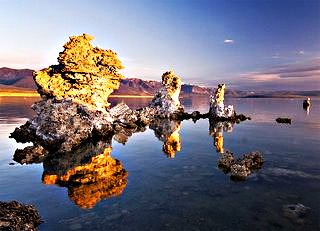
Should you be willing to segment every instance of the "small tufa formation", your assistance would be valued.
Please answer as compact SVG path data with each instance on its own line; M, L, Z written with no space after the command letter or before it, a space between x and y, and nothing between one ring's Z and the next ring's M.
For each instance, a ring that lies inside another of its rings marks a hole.
M72 99L72 101L90 108L104 111L110 105L107 101L108 97L114 90L119 88L120 80L124 77L118 73L118 69L122 69L123 67L115 52L111 50L104 50L97 47L93 47L89 42L94 38L87 34L82 34L84 35L70 37L70 41L64 45L64 51L60 53L58 59L59 65L53 65L48 68L38 71L34 73L34 79L38 87L39 94L44 98L54 98L58 100L68 99Z
M309 97L307 97L307 99L303 101L303 108L306 108L311 106L311 98Z
M212 117L215 117L230 118L234 116L235 116L233 105L228 105L226 108L224 105L224 100L225 84L219 84L215 92L215 94L210 96L210 108L209 112Z
M175 75L173 71L167 71L169 72L165 72L162 76L162 83L163 87L158 91L152 101L150 102L149 107L154 108L157 110L157 114L163 114L165 115L183 111L183 107L180 103L179 99L179 95L181 90L181 78L176 75Z
M255 151L245 154L242 158L236 159L234 159L233 153L229 151L225 151L227 152L221 154L221 157L218 162L218 167L224 171L226 173L230 172L232 181L233 180L244 180L250 175L252 171L257 170L259 170L262 166L264 162L264 160L261 153L257 151Z
M277 124L278 123L282 123L291 124L292 120L290 119L292 118L280 117L276 119Z
M38 230L37 227L42 223L41 218L37 210L31 205L24 205L16 201L6 202L1 202L0 200L0 230L6 230L11 231L9 230L15 231L13 230L26 231L34 231Z

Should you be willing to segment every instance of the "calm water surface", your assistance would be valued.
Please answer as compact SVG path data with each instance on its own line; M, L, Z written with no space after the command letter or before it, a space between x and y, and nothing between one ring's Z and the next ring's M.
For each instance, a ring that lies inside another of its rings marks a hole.
M234 104L238 112L251 116L252 120L235 125L227 131L219 132L223 139L223 149L232 151L238 158L245 153L255 150L262 151L265 162L260 170L250 175L246 181L232 181L228 175L218 168L219 154L216 149L213 133L209 131L209 120L200 120L195 123L191 121L183 121L171 137L180 141L181 147L177 148L173 159L169 157L163 150L164 141L168 138L150 129L132 135L124 146L113 139L111 157L121 161L123 167L128 173L128 181L123 190L115 196L101 198L95 201L89 209L73 199L74 195L65 187L52 184L44 184L42 179L44 170L43 164L20 165L11 160L16 148L23 148L29 144L18 144L12 139L8 139L10 132L34 115L29 106L38 98L28 98L0 97L0 201L16 200L36 206L44 221L39 230L320 230L320 100L313 99L309 114L303 110L301 99L232 99L225 103ZM300 203L310 208L305 216L294 219L285 215L283 206ZM208 109L206 98L190 98L182 101L188 111L199 110L205 113ZM149 99L112 99L113 104L124 100L131 106L142 106L148 103ZM294 122L290 125L275 123L276 117L290 117ZM95 195L90 195L90 191L83 190L81 195L82 203L90 202Z

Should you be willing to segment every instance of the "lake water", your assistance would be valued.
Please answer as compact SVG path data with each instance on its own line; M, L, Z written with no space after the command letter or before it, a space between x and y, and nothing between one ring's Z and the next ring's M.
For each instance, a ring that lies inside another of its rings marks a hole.
M232 151L239 158L245 153L256 150L262 152L265 161L261 169L253 173L244 181L234 181L218 167L219 148L215 146L215 133L209 130L209 120L184 121L177 127L170 139L178 140L179 146L174 149L174 158L168 158L168 153L164 151L164 143L168 137L164 137L157 131L149 129L143 132L133 134L124 145L112 140L111 157L119 160L128 174L119 191L106 195L102 191L105 183L93 185L98 188L93 196L91 189L82 188L78 193L81 201L74 197L75 189L66 185L44 184L44 164L21 165L11 160L16 148L24 148L27 144L18 144L12 139L8 139L10 132L34 115L29 106L38 98L28 98L0 97L0 201L14 200L33 205L38 209L44 221L39 230L258 230L320 230L320 99L314 99L309 113L302 109L302 99L233 99L226 102L235 106L237 112L249 115L253 119L241 123L218 133L223 142L223 149ZM187 111L198 110L205 113L208 109L208 98L191 98L182 100ZM299 203L309 208L306 213L296 217L285 211L286 206ZM150 99L111 99L113 104L123 101L134 107L146 105ZM274 121L278 117L292 117L292 124L279 124Z

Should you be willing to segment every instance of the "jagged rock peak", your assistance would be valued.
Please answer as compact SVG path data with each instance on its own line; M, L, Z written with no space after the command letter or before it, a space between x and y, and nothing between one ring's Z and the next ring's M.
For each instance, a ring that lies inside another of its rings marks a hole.
M219 84L214 94L210 96L210 108L209 113L212 117L216 117L229 118L233 117L235 114L234 110L233 105L229 105L225 107L224 102L224 97L225 89L226 85L223 83L221 84Z
M167 92L175 102L179 102L179 96L181 89L181 79L172 71L166 71L162 76L162 83L165 88L166 88Z
M155 95L153 99L150 103L149 105L151 108L155 108L157 110L157 114L169 114L174 113L179 111L183 111L183 108L179 100L179 96L181 89L181 79L172 71L167 71L169 72L165 72L162 76L162 83L163 87L160 88L160 89Z
M94 38L90 35L84 34L79 36L72 36L68 42L64 46L64 51L59 53L58 61L60 65L53 65L48 68L38 71L34 73L34 79L38 87L38 91L43 98L54 98L59 100L66 99L70 99L75 102L96 110L104 110L109 107L109 103L107 101L108 97L114 90L119 88L120 82L124 77L117 71L123 67L115 52L111 50L105 50L97 47L93 47L89 42Z
M213 97L213 98L217 104L223 103L224 101L225 88L226 86L223 82L222 84L218 84L218 86Z

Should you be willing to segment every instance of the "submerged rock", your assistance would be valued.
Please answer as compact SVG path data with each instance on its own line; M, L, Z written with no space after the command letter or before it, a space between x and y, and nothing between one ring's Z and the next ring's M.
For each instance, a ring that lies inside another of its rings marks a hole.
M233 180L245 180L247 176L248 176L252 173L251 172L255 170L259 170L262 166L264 162L264 160L261 153L257 151L255 151L245 154L242 158L236 159L234 157L233 153L227 150L226 153L221 153L221 156L218 162L218 167L224 171L226 173L230 172L231 178Z
M0 230L21 231L34 231L38 230L37 227L42 223L41 218L37 210L31 205L25 205L20 203L16 201L6 202L1 202L0 200Z
M306 221L306 217L310 210L310 208L303 205L304 204L297 203L299 204L294 204L284 205L283 208L283 215L287 218L294 223L300 224L304 224Z

